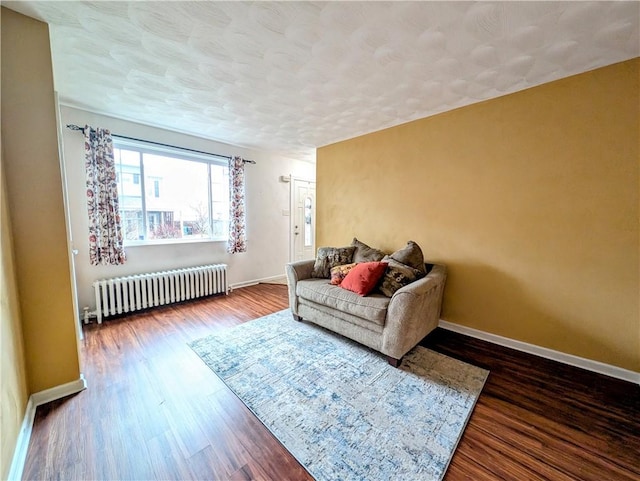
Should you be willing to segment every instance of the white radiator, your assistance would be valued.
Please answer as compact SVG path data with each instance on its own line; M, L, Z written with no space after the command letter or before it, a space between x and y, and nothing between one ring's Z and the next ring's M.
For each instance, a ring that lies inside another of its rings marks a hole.
M227 264L208 265L108 279L95 281L93 285L95 293L97 322L101 324L103 317L135 311L151 307L173 303L219 293L228 293L227 272Z

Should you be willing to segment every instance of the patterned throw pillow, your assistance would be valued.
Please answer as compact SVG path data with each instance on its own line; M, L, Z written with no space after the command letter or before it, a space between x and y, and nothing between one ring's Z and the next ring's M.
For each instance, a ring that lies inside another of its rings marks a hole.
M388 256L387 256L382 260L389 264L379 286L379 291L387 297L392 297L395 292L401 288L415 281L420 278L424 277L425 274L410 266L401 263Z
M330 284L335 285L340 285L343 280L349 272L357 263L352 263L350 264L341 265L330 268L330 273L331 279Z
M330 278L330 271L332 267L352 263L352 259L355 248L354 246L349 246L347 247L322 247L318 249L316 258L311 276L314 278Z
M374 289L385 272L387 268L387 262L366 262L357 264L347 275L341 284L341 287L356 293L362 296L366 296Z
M371 247L355 238L354 238L351 244L355 249L353 256L353 262L357 263L364 262L379 261L383 259L386 254L380 250Z
M390 255L391 258L400 263L411 267L420 271L424 277L426 274L426 270L422 251L418 244L410 240L405 247L397 251Z

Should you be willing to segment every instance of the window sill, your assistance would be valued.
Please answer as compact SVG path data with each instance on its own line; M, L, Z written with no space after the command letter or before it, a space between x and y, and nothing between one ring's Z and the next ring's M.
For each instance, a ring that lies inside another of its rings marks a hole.
M124 243L124 249L131 248L144 247L155 246L178 245L190 244L213 243L217 243L226 242L226 239L205 238L207 239L183 239L179 240L173 239L168 239L137 241L131 241Z

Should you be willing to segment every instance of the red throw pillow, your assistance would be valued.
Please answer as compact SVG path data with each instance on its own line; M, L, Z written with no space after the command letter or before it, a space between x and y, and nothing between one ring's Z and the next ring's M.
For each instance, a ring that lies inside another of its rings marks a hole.
M356 293L364 297L373 290L385 272L388 264L385 262L365 262L358 264L351 269L340 285L341 287Z

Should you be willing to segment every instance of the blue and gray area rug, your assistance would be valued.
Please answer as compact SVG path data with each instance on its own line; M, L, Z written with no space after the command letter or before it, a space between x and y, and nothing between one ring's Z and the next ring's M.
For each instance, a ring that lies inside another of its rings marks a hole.
M487 371L421 347L416 347L406 355L399 369L390 367L382 355L314 325L293 321L289 311L285 310L192 342L190 346L280 441L316 480L438 480L442 479L488 375Z

